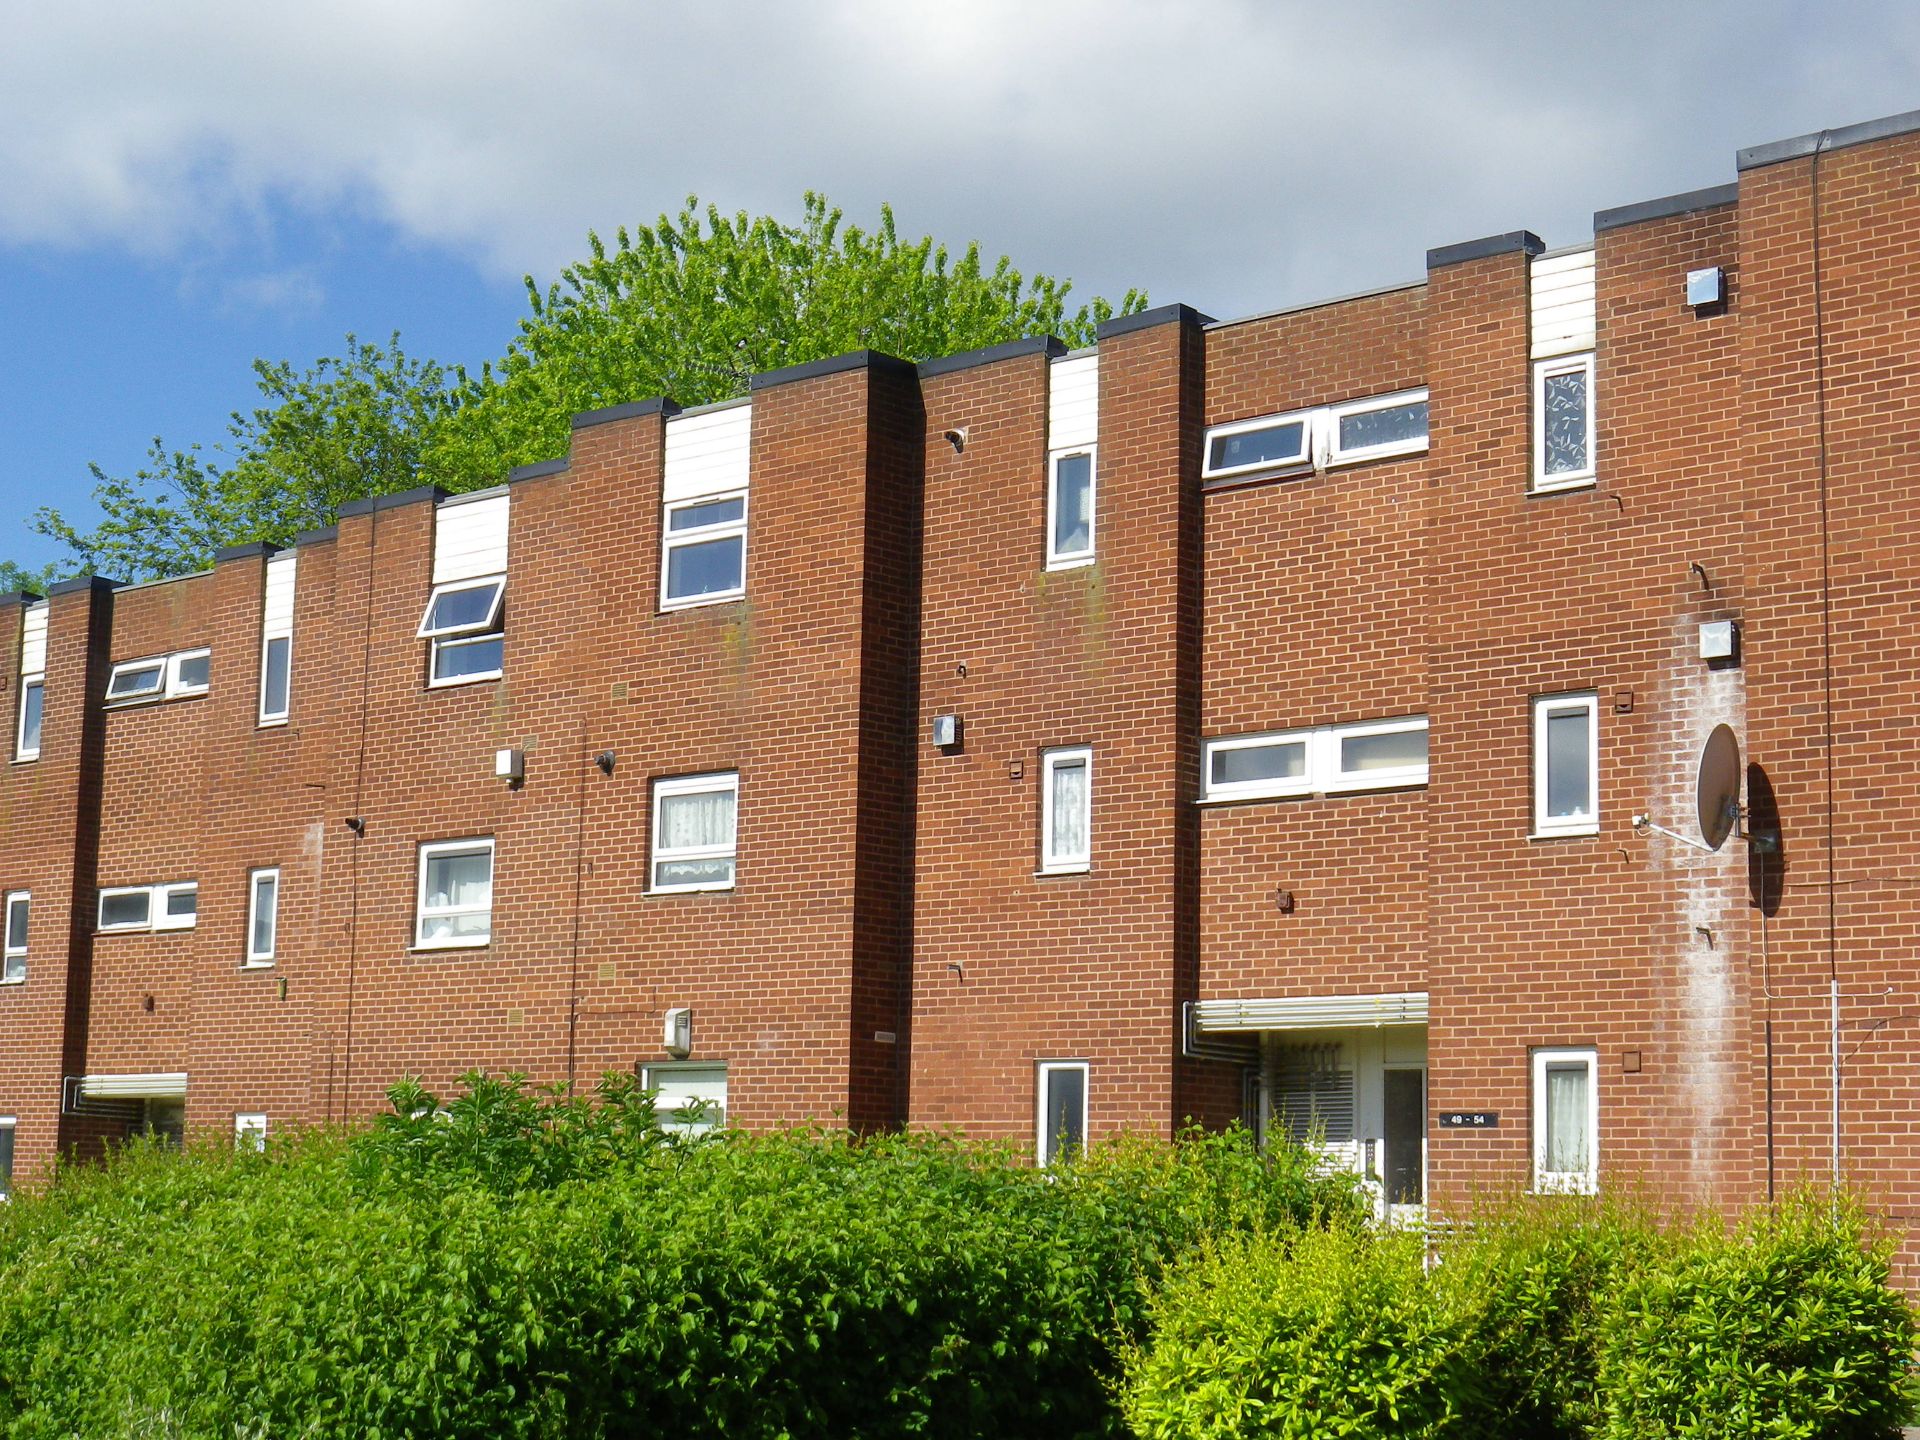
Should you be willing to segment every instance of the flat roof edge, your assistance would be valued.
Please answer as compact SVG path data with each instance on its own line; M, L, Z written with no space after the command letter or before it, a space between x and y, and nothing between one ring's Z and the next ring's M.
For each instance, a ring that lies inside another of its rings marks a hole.
M1040 354L1056 359L1066 354L1065 343L1050 334L1037 334L919 362L917 369L920 378L924 380L1018 357Z
M1426 253L1426 263L1429 271L1451 265L1505 254L1520 253L1530 257L1540 254L1545 248L1543 241L1531 231L1518 230L1429 249Z
M1741 172L1789 160L1811 156L1818 150L1831 151L1920 131L1920 109L1836 128L1744 148L1736 153L1736 169Z
M1739 185L1735 182L1648 200L1594 212L1593 227L1597 234L1635 224L1723 207L1737 203Z

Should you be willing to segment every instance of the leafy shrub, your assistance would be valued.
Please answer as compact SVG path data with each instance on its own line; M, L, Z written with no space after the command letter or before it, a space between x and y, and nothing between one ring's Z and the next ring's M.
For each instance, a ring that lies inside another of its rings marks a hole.
M1268 1436L1297 1440L1328 1435L1431 1437L1479 1434L1470 1423L1481 1411L1481 1377L1468 1360L1467 1331L1423 1274L1424 1242L1417 1234L1339 1226L1229 1240L1206 1250L1174 1274L1154 1301L1152 1345L1127 1351L1122 1406L1141 1440L1231 1440L1235 1437Z
M79 1436L511 1437L1105 1435L1121 1430L1110 1390L1116 1335L1142 1337L1147 1285L1165 1263L1217 1231L1310 1221L1350 1205L1345 1185L1316 1178L1306 1157L1283 1148L1264 1158L1241 1135L1097 1147L1077 1166L1039 1173L1004 1149L921 1135L858 1141L836 1134L728 1135L693 1143L661 1136L644 1096L615 1082L594 1106L508 1080L474 1082L444 1109L417 1088L395 1089L396 1116L349 1139L326 1133L274 1141L261 1156L210 1143L173 1155L138 1145L0 1209L0 1433L26 1440Z
M1481 1207L1469 1217L1464 1236L1443 1247L1434 1277L1447 1307L1465 1326L1471 1363L1486 1383L1485 1404L1474 1432L1484 1440L1569 1440L1590 1434L1600 1418L1596 1310L1627 1275L1653 1260L1668 1244L1654 1211L1631 1202L1574 1197L1520 1197Z
M1657 1436L1767 1437L1771 1440L1846 1440L1893 1435L1912 1412L1909 1372L1915 1341L1914 1317L1906 1300L1888 1287L1889 1244L1883 1236L1864 1237L1858 1213L1807 1193L1772 1211L1756 1211L1734 1231L1702 1221L1665 1260L1630 1275L1602 1309L1598 1367L1606 1440L1637 1440Z

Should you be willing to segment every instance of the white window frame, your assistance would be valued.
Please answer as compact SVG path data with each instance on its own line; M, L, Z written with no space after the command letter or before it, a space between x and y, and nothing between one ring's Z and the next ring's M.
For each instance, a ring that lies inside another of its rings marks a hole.
M1235 421L1206 428L1203 439L1202 479L1220 478L1273 471L1306 470L1312 467L1315 450L1316 429L1313 410L1300 410ZM1212 446L1215 439L1293 424L1301 424L1301 447L1297 456L1270 459L1215 468L1211 463Z
M262 728L287 725L291 718L292 635L263 635L261 646L257 725ZM267 710L269 659L272 647L276 642L286 646L287 679L285 688L286 708L276 711Z
M415 637L432 641L428 661L428 688L445 688L500 679L503 674L503 666L445 677L438 675L438 659L443 650L457 650L503 638L504 628L502 622L506 577L503 573L440 583L432 587ZM431 622L436 606L444 595L492 588L492 598L482 620L435 626Z
M1041 1060L1036 1065L1035 1128L1035 1162L1042 1167L1053 1165L1060 1157L1049 1154L1049 1148L1054 1138L1048 1132L1047 1123L1049 1078L1056 1072L1078 1072L1081 1077L1080 1129L1082 1154L1090 1141L1088 1131L1091 1092L1090 1079L1090 1063L1082 1060Z
M111 668L106 689L105 703L118 707L162 699L165 695L169 656L161 655L116 663ZM156 672L153 684L116 695L115 688L123 674L133 674L150 669Z
M750 491L744 488L674 499L663 503L660 522L661 532L659 591L662 611L686 609L738 600L745 596L748 527L751 509ZM736 536L741 538L741 571L739 584L731 589L677 598L668 593L671 551L679 548ZM738 519L676 532L671 529L671 517L675 512L735 499L741 501L741 513Z
M1532 426L1533 438L1532 489L1534 493L1547 493L1593 486L1597 480L1596 447L1596 381L1594 352L1587 352L1537 361L1533 365L1532 401ZM1583 373L1586 387L1586 423L1585 446L1586 464L1582 469L1548 476L1546 472L1546 383L1549 378L1572 373Z
M151 930L154 904L153 886L124 886L120 887L103 887L98 892L96 910L96 930L100 933L121 933L144 932ZM133 894L143 895L147 902L147 911L145 919L139 922L108 923L105 919L105 910L108 899Z
M197 915L198 885L196 881L165 883L153 887L153 902L150 910L151 928L156 931L173 931L197 928ZM195 911L186 916L171 916L167 913L168 903L172 896L191 891L195 901Z
M1600 1139L1597 1049L1590 1047L1536 1048L1532 1053L1532 1106L1534 1187L1537 1193L1597 1194ZM1587 1072L1587 1166L1581 1171L1548 1171L1546 1167L1548 1131L1547 1122L1547 1076L1550 1066L1583 1065Z
M649 1064L642 1067L641 1089L655 1093L655 1110L661 1129L689 1135L701 1134L728 1126L731 1105L729 1065L724 1061L673 1061ZM708 1118L695 1122L678 1118L699 1098L682 1095L662 1096L659 1092L668 1088L662 1081L670 1081L676 1075L719 1071L726 1096L721 1102L718 1119Z
M269 1116L264 1112L234 1112L234 1141L236 1150L250 1149L255 1152L265 1152L269 1130Z
M1062 570L1083 567L1095 563L1097 555L1099 507L1097 445L1062 447L1048 455L1046 522L1046 570ZM1063 460L1085 455L1088 464L1089 520L1088 544L1083 550L1055 550L1059 496L1059 466Z
M245 968L269 968L275 963L277 956L278 918L280 896L281 872L278 867L263 867L250 870L248 876L248 895ZM255 949L255 939L260 911L260 893L262 882L271 879L273 894L270 943L265 951Z
M1315 471L1428 452L1431 446L1431 415L1428 432L1420 437L1364 446L1342 447L1339 442L1339 423L1343 418L1430 401L1428 388L1423 387L1370 396L1324 406L1251 418L1208 427L1203 434L1202 479L1212 480L1247 475ZM1302 425L1302 447L1297 455L1216 468L1211 461L1213 442L1220 438L1294 424Z
M492 837L469 837L464 839L424 842L418 845L415 924L412 949L420 951L485 947L491 943L494 883L497 869L496 840ZM474 906L443 906L429 910L426 899L428 864L433 857L452 854L476 854L485 852L489 859L489 899L484 911L489 919L486 934L426 938L425 927L430 919L482 913Z
M667 894L733 890L738 874L739 803L739 776L736 770L655 779L652 786L648 872L648 894ZM734 795L734 833L732 841L724 846L670 847L664 844L661 833L665 807L661 804L662 798L679 795L717 793L724 791ZM734 861L732 877L725 881L660 884L657 879L658 869L662 862L727 859Z
M207 646L173 653L167 657L165 698L171 699L205 695L209 693L211 677L210 668L211 651ZM209 660L209 677L207 683L189 684L181 679L181 671L186 661L203 658Z
M1308 729L1217 737L1203 742L1200 804L1219 804L1248 800L1354 793L1373 790L1422 788L1429 784L1430 764L1368 771L1343 770L1341 754L1344 739L1391 733L1430 732L1429 716L1415 715ZM1299 744L1305 748L1304 774L1296 778L1216 784L1212 780L1212 757L1219 751Z
M1085 873L1091 869L1093 830L1093 750L1091 746L1082 745L1049 749L1042 752L1041 785L1040 874L1051 875ZM1054 774L1057 769L1076 763L1084 765L1086 776L1086 852L1078 855L1056 855L1052 849L1054 806Z
M27 978L27 961L31 936L31 892L24 890L5 893L4 908L0 908L0 984L23 984ZM29 934L27 942L16 946L12 942L12 918L16 905L27 909L26 925Z
M1429 402L1429 391L1424 387L1385 395L1370 397L1327 407L1324 413L1324 463L1329 466L1356 464L1390 457L1426 453L1431 445L1431 413L1428 431L1419 437L1343 449L1339 440L1340 422L1343 418Z
M1538 838L1593 835L1600 832L1599 702L1597 692L1570 692L1533 697L1532 703L1533 835ZM1582 816L1554 818L1546 814L1549 788L1547 733L1548 720L1551 714L1568 712L1583 708L1588 716L1589 739L1587 761L1588 789L1592 814Z
M21 675L16 720L14 761L29 762L39 760L41 753L41 742L44 737L45 711L45 672ZM35 737L36 743L29 747L26 740L27 697L30 691L38 688L40 695L40 733Z

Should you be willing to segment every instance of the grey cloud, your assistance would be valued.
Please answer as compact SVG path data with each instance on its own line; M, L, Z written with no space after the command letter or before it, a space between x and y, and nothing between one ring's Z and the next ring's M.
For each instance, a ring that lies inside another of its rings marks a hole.
M793 213L803 188L823 189L860 220L891 199L904 225L1075 277L1086 294L1134 285L1226 315L1417 276L1426 247L1525 225L1558 244L1585 237L1593 210L1730 179L1736 147L1920 105L1920 16L1895 2L1826 8L1794 3L1424 4L1121 0L921 5L852 0L817 5L411 4L355 0L298 9L180 0L166 7L32 6L11 17L17 42L0 57L0 239L19 245L124 247L167 258L206 250L235 222L349 204L493 273L548 272L579 252L585 230L647 220L692 190L727 207Z

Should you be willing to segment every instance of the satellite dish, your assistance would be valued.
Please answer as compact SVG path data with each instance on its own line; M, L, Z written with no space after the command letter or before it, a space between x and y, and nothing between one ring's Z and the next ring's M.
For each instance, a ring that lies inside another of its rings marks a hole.
M1709 849L1718 851L1732 833L1739 818L1739 798L1742 775L1738 741L1729 726L1722 724L1715 727L1703 747L1698 764L1696 792L1698 820L1702 837Z

